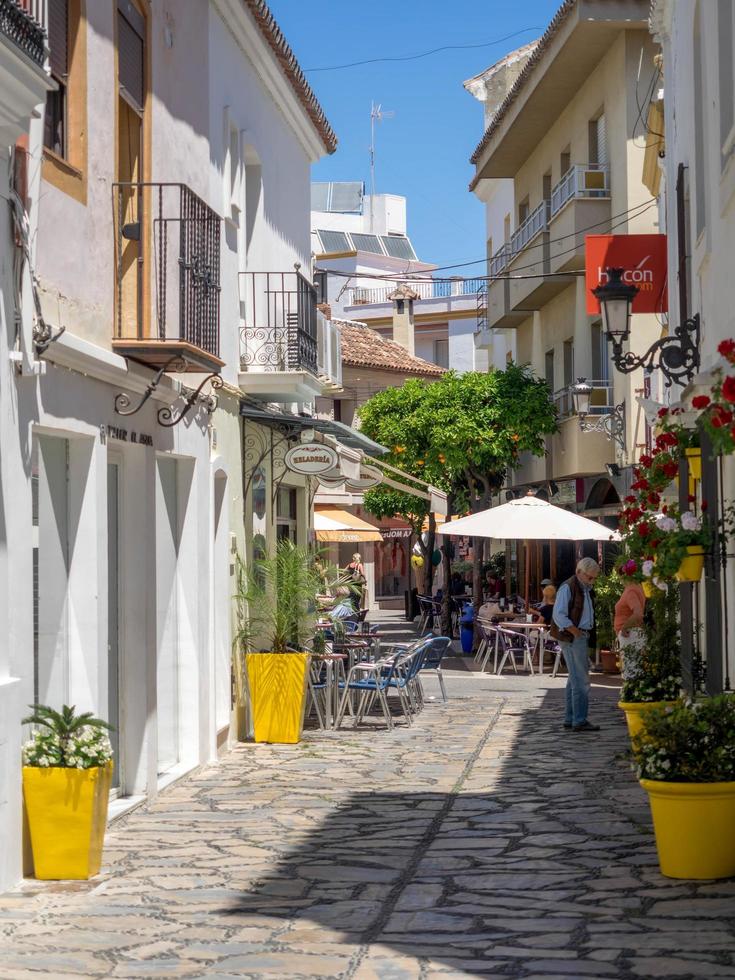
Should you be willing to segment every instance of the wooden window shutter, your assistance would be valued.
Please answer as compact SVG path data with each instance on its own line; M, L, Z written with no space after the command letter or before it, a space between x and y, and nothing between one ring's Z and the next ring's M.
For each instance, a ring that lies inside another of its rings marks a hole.
M68 49L69 45L68 38L68 0L48 0L48 34L50 67L52 74L61 80L65 80L68 73Z
M142 16L129 0L118 0L118 73L120 86L124 89L138 108L143 109L145 97L144 70L144 48L145 22Z

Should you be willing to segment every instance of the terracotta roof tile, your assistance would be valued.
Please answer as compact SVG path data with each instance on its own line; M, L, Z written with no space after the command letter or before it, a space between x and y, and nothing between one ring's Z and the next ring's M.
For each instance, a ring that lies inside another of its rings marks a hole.
M337 146L337 138L322 109L281 29L278 25L265 0L243 0L244 5L248 8L264 38L272 50L293 90L310 118L318 133L327 152L334 153Z
M429 377L439 377L445 373L445 369L408 353L404 347L390 340L383 338L380 334L368 327L357 323L333 320L340 327L343 364L348 366L369 367L398 372L405 375L417 375Z

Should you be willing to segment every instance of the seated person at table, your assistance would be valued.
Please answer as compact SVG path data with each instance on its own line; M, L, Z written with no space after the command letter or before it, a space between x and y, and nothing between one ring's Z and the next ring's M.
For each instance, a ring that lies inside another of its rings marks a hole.
M489 570L486 575L486 592L491 596L497 596L504 599L506 596L506 591L505 582L502 580L497 578L495 574L492 570Z
M465 595L465 584L461 574L458 571L451 574L449 590L451 596Z
M493 621L506 620L514 618L514 613L510 610L501 610L498 600L490 599L481 605L478 611L478 618Z
M543 600L539 608L530 610L536 621L540 622L543 621L545 625L550 626L552 619L553 608L556 596L556 588L552 585L548 585L543 588L542 592Z

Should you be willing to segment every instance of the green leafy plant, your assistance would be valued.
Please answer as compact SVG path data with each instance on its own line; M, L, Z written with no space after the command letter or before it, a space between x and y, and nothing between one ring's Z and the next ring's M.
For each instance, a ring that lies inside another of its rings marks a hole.
M289 648L301 651L312 637L317 616L316 598L323 586L325 569L318 554L308 548L300 547L286 539L278 542L274 555L254 560L252 568L246 570L241 566L235 600L238 613L238 621L235 642L239 648L252 652L259 644L273 652L286 652Z
M86 769L106 765L113 757L112 749L107 732L114 730L109 723L94 716L89 711L77 715L75 706L64 705L60 712L47 705L29 705L33 713L23 719L22 723L37 726L23 747L23 765L35 767L56 767Z
M645 729L632 740L635 767L639 778L671 782L735 782L735 694L722 694L696 701L682 700L671 706L652 709L645 715Z
M608 649L612 650L615 638L613 626L614 622L614 608L623 590L624 584L619 574L615 570L606 575L604 574L599 575L594 587L595 603L595 620L597 644L600 649Z
M666 591L660 591L647 603L644 627L644 642L639 652L626 647L623 662L623 681L621 696L622 702L645 702L671 700L678 698L681 692L681 650L678 589L667 587Z

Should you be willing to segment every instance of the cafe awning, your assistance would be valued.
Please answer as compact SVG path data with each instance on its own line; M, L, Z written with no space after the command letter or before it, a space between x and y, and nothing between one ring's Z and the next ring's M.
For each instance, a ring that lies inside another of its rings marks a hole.
M382 541L382 535L377 528L347 511L334 507L320 508L314 511L314 527L317 540L325 542L353 543L372 542Z

